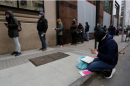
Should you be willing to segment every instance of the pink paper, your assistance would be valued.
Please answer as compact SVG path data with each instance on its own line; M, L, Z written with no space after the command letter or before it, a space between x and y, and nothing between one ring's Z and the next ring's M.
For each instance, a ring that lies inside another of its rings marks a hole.
M87 75L92 74L90 71L83 71L84 75Z

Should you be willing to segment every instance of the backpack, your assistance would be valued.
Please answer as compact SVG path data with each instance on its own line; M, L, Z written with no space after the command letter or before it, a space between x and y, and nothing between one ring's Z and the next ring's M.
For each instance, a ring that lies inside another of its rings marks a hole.
M19 32L22 31L21 24L19 20L18 22L18 30Z
M77 67L80 69L86 69L88 64L87 63L82 61L81 59L87 57L85 56L80 56L82 57L78 58L77 63Z

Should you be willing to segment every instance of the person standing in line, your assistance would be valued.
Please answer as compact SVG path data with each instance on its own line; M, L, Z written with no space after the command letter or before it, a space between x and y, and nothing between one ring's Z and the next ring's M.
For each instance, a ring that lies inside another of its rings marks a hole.
M42 44L42 48L38 49L40 50L45 51L47 50L46 37L46 32L48 28L48 22L44 16L44 12L39 12L39 17L40 17L37 23L37 28L40 39Z
M113 27L112 23L109 29L109 34L112 35L113 38L115 35L115 29L116 31L115 27Z
M72 25L70 26L72 39L72 45L75 44L76 46L77 39L76 35L77 37L77 29L76 20L74 18L72 21Z
M82 44L84 42L83 38L84 32L83 33L84 30L82 25L80 21L78 27L78 28L77 32L78 31Z
M104 32L108 33L107 32L107 29L105 24L103 28Z
M89 41L89 26L87 21L86 23L85 30L86 36L86 40Z
M18 22L16 18L14 16L12 11L9 11L5 12L5 14L7 23L5 23L5 24L8 29L8 34L12 41L15 47L15 51L12 53L11 54L11 55L20 56L21 54L21 45L20 45L18 37L19 37L18 26Z
M62 25L61 19L57 19L58 24L58 28L55 28L55 29L57 32L57 34L58 46L63 47L64 47L61 39L62 35L63 27L63 23Z

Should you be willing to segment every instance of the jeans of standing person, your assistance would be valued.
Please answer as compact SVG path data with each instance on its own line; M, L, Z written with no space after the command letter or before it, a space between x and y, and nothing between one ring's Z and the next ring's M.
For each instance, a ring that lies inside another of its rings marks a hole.
M75 32L73 33L71 33L72 39L72 44L76 44L77 42L77 33Z
M112 69L116 66L115 65L111 65L103 61L98 58L95 58L93 62L87 66L87 69L92 72L103 72L105 68L106 69Z
M43 31L39 31L38 33L41 41L42 43L42 49L47 49L46 39L46 35L43 35L42 37Z
M58 45L63 45L62 40L61 39L62 35L58 35L57 37L58 43Z
M89 41L89 32L90 31L86 32L86 40Z
M79 33L80 38L82 43L84 42L83 37L83 32L81 33Z
M12 41L15 47L15 52L17 52L21 53L21 46L19 42L18 37L13 37L15 38L11 38Z

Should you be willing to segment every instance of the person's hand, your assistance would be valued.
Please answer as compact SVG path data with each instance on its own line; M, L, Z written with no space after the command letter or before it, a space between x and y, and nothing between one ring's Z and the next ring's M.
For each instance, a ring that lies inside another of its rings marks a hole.
M46 35L46 33L43 33L43 35Z
M57 28L54 29L57 30Z
M98 53L97 49L93 49L95 50L91 50L92 55L93 54L97 54Z

